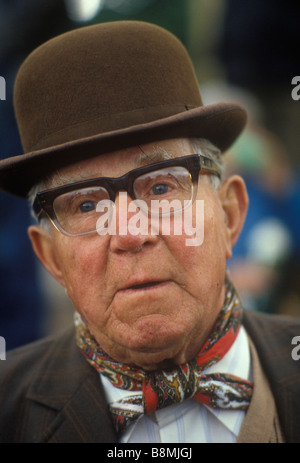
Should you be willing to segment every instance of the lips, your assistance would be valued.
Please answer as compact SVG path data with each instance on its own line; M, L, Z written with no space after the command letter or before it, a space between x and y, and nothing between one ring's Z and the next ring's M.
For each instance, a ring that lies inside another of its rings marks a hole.
M169 280L146 280L148 281L136 282L133 283L120 290L122 292L138 292L136 291L155 289L169 283Z
M164 283L160 281L150 281L142 284L140 284L134 285L129 287L128 289L142 289L147 288L149 287L158 285Z

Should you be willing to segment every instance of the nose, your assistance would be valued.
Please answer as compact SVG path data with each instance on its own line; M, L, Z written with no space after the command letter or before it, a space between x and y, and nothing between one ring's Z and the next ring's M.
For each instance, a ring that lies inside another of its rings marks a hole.
M115 206L116 233L110 237L110 247L113 252L125 252L138 253L146 245L154 245L158 240L158 235L151 233L150 220L145 212L140 209L138 205L138 201L133 201L127 193L128 192L121 191L116 195Z

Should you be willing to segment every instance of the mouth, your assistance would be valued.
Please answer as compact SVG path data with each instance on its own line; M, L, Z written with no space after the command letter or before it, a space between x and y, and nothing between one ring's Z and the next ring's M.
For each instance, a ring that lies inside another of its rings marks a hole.
M171 281L167 280L159 281L154 280L152 281L148 281L141 283L132 285L127 287L122 290L122 292L133 292L151 290L159 288L169 283Z
M142 283L144 284L139 284L131 286L128 288L126 289L132 289L136 290L148 288L154 286L160 285L161 284L165 282L157 281L149 281L151 282Z

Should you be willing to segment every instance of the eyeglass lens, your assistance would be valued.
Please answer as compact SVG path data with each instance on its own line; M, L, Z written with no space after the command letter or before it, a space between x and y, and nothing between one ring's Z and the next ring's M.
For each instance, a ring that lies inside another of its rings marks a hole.
M133 190L135 195L135 199L141 200L141 207L146 213L157 214L165 214L173 212L177 210L182 210L192 198L193 194L193 185L189 171L185 168L181 166L169 166L171 167L161 169L147 173L136 178L133 183ZM100 201L106 201L111 199L109 193L104 187L98 186L94 186L74 190L58 196L54 201L53 206L56 219L61 228L67 232L73 234L79 234L91 232L97 230L97 224L102 223L98 220L105 213L103 208L96 208Z

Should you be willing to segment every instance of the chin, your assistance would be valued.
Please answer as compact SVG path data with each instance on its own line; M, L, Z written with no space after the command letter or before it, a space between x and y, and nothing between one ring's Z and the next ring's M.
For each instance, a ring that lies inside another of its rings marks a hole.
M172 335L163 335L159 329L153 332L148 332L146 333L140 333L135 336L131 336L127 339L122 338L122 343L126 357L122 361L142 368L146 370L154 370L160 368L166 368L172 366L177 363L176 358L182 357L182 352L184 349L184 345L182 336L174 336L174 332Z
M181 345L181 339L186 336L186 332L182 329L178 330L178 325L176 326L167 323L164 317L157 316L159 317L151 317L147 320L144 320L133 325L123 338L124 344L133 350L155 352L162 349L163 350L169 346Z
M168 349L163 349L156 352L140 352L130 351L125 363L127 363L147 371L151 371L155 370L162 369L174 368L178 363L176 360L176 354Z

